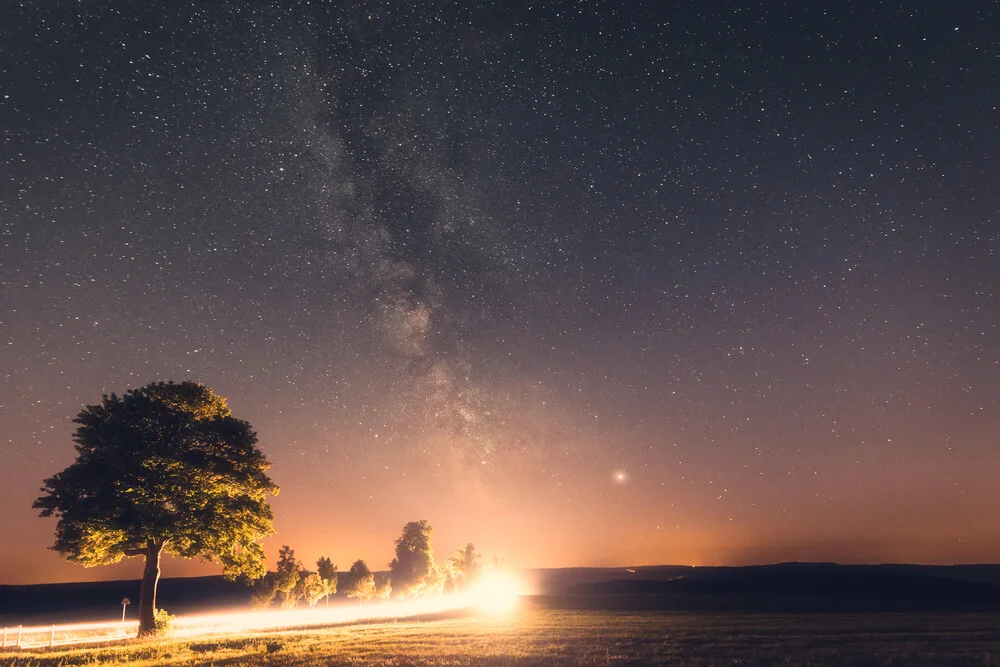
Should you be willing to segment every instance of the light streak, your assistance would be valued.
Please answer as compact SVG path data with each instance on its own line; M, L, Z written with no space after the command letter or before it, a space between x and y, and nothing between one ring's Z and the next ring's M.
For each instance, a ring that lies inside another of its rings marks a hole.
M354 605L347 603L334 606L287 610L214 612L179 616L172 621L169 637L186 638L209 635L235 635L267 631L302 629L370 621L419 617L466 609L480 610L491 614L512 612L516 607L518 597L525 592L521 583L512 573L488 570L468 589L452 593L405 600L388 601ZM18 636L20 649L104 642L135 638L138 631L138 621L117 621L9 627L4 649L14 648Z
M119 619L114 621L26 626L5 627L3 649L18 648L31 648L53 646L59 646L110 641L134 637L138 630L138 621L128 621L123 624Z

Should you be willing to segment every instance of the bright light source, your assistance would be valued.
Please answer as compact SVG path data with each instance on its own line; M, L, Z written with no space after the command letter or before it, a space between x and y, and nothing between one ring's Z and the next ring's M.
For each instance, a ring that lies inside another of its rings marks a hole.
M472 587L469 592L472 603L478 608L491 614L507 614L515 609L521 590L521 583L512 573L501 571L485 571Z

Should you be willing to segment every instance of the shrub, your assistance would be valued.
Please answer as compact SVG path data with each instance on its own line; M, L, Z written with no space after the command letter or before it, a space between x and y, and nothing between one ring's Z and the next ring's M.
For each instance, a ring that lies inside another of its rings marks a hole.
M154 610L154 625L156 634L169 634L172 627L172 624L176 617L163 609L158 608Z

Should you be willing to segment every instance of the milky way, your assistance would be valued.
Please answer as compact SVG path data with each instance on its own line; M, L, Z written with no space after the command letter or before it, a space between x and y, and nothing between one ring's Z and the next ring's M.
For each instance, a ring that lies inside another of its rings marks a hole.
M73 461L71 417L103 394L163 379L201 381L227 397L235 414L253 423L282 492L274 502L278 534L264 544L270 556L287 543L303 558L386 563L403 522L428 518L441 553L472 540L487 555L530 566L764 562L778 560L967 562L999 559L1000 306L997 302L1000 193L1000 56L996 7L795 3L762 7L715 3L221 3L150 6L36 1L0 8L0 504L0 583L135 576L133 564L86 571L49 553L53 525L30 510L42 480ZM176 562L170 574L214 572L211 566Z

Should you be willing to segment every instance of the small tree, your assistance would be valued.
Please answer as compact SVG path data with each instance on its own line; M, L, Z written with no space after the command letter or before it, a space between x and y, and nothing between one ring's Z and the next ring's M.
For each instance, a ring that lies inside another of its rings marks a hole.
M314 607L317 602L326 595L328 590L323 579L316 573L301 572L296 598L305 600L309 607Z
M275 574L269 571L265 576L258 581L251 592L250 604L253 609L266 609L270 607L277 593L277 589L275 583Z
M349 572L351 581L351 585L347 592L348 598L355 598L362 602L370 600L373 598L376 592L374 577L364 560L358 559L352 566Z
M454 586L460 588L465 586L471 581L475 579L481 568L479 561L479 554L476 553L474 545L469 543L458 550L455 555L450 558L449 562Z
M301 563L294 557L294 551L287 545L283 545L279 552L279 558L275 575L275 590L281 593L282 597L281 608L288 609L294 607L297 601L295 591L300 579Z
M329 606L329 596L336 593L338 584L337 566L333 564L330 558L322 557L317 560L317 573L324 583L326 604Z
M256 445L257 437L249 424L232 416L224 398L196 382L159 383L128 391L122 396L104 396L100 404L88 406L73 420L78 426L73 435L78 458L69 467L43 482L42 494L33 504L43 517L58 517L54 550L87 567L115 563L126 557L142 557L145 561L138 608L140 636L155 633L155 599L162 553L220 561L226 578L234 579L241 574L254 581L266 574L260 539L273 532L271 509L266 499L278 490L265 473L270 464Z
M375 578L374 584L375 582L374 598L378 600L388 600L391 594L392 589L390 576L387 574L383 574Z
M430 541L433 528L426 520L405 523L401 537L396 540L395 557L390 564L393 591L399 597L408 597L418 595L426 588L434 585L438 578Z

